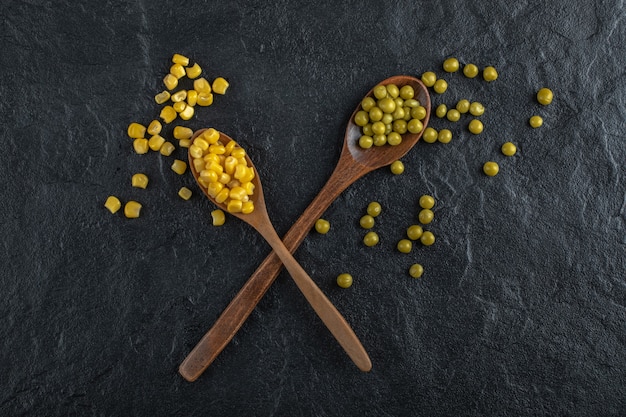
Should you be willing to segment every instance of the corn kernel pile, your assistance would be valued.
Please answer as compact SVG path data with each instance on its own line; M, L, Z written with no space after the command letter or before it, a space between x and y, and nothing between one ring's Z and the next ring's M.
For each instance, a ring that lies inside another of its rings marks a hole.
M228 81L222 77L216 77L212 83L202 76L203 71L198 63L190 64L190 59L180 54L174 54L172 58L172 64L168 73L162 80L166 89L153 96L155 103L160 106L159 116L146 125L138 122L133 122L128 125L127 134L132 140L132 147L135 153L141 155L146 154L151 151L160 153L163 157L170 157L176 149L175 141L166 139L163 127L179 118L184 121L190 120L195 114L197 106L204 107L212 105L214 101L214 95L224 95L229 86ZM173 127L172 135L177 141L179 148L190 148L193 130L181 125ZM124 215L129 218L137 218L140 214L142 205L135 201L129 201L125 204ZM117 196L108 196L104 206L112 213L116 213L123 205ZM142 173L132 175L131 183L133 187L145 189L148 185L148 177ZM187 163L180 159L174 159L170 169L179 175L186 173ZM178 192L178 196L184 200L189 200L193 194L188 187L181 187ZM185 81L193 88L185 89L180 85L186 76L190 81Z
M209 128L193 140L189 150L195 170L198 174L198 182L217 203L224 204L228 212L248 214L254 212L254 202L249 198L253 195L255 186L252 181L255 177L254 167L248 165L245 150L239 146L234 140L224 141L217 130Z

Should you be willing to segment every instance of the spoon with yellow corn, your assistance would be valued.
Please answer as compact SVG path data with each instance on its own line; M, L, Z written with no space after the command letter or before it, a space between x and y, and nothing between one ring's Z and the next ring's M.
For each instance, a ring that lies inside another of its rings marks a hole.
M342 347L361 371L370 371L372 366L370 358L356 335L345 319L293 257L276 232L268 215L260 180L252 162L244 150L232 138L211 128L197 131L194 135L188 152L191 172L205 195L219 207L249 224L263 236L278 256L309 303ZM209 364L196 361L197 355L190 354L180 366L179 371L184 377L191 380L194 375L199 375Z

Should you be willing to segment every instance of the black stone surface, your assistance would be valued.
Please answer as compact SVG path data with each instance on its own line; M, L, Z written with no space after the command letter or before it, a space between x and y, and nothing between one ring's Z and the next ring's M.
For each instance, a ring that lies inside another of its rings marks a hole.
M84 1L1 1L0 108L0 230L1 234L0 415L14 416L626 416L626 250L625 119L626 12L620 1L484 2L346 1L202 2ZM329 235L309 235L295 256L353 326L372 358L372 373L358 372L283 272L230 345L196 383L187 383L176 373L179 364L270 250L253 229L231 217L222 229L210 226L211 204L199 195L189 173L179 177L170 170L172 159L186 155L180 148L170 157L134 154L125 132L130 121L147 123L159 114L152 97L160 90L173 53L184 53L204 67L207 78L227 77L232 87L186 124L194 129L213 125L234 137L248 149L261 174L271 217L279 233L284 234L327 180L337 160L347 119L365 92L385 77L434 70L450 82L449 92L432 98L435 105L465 98L485 103L485 133L475 137L467 132L468 117L455 124L433 117L431 127L452 129L455 139L448 145L420 143L404 158L406 173L395 177L386 168L373 172L350 187L324 214L333 226ZM400 255L393 247L416 220L419 195L434 194L436 245ZM498 68L500 76L493 84L440 71L446 57ZM385 208L376 225L382 244L374 248L363 247L358 220L371 200L379 200ZM109 194L143 203L142 217L133 221L107 212L102 205ZM545 85L556 93L553 105L538 106L533 94ZM131 188L130 176L140 171L151 178L147 190ZM351 272L356 282L346 291L333 282L340 272ZM487 159L500 163L501 173L491 179L480 171ZM498 150L505 140L518 144L519 154L507 159ZM414 281L406 272L414 261L425 265L424 278ZM176 193L183 184L197 191L190 201L182 201ZM536 113L544 116L544 127L531 130L527 119Z

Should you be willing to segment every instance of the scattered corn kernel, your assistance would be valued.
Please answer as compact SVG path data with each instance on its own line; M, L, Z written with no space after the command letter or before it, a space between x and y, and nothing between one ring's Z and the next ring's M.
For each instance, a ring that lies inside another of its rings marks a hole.
M187 106L186 102L182 101L178 102L175 102L172 106L172 107L177 113L181 113Z
M483 77L485 81L490 82L495 80L498 78L498 74L496 69L492 66L487 66L483 71Z
M420 278L423 274L424 270L422 265L421 265L417 263L410 266L409 271L409 275L414 278Z
M175 147L171 142L167 141L161 146L160 151L160 153L165 156L170 156L173 152L175 149Z
M193 135L193 130L189 128L182 126L175 126L173 130L173 134L174 138L179 139L188 139L192 137Z
M187 66L189 63L189 58L183 55L177 53L173 55L172 60L173 63L182 65L183 66Z
M139 218L142 207L141 204L135 201L129 201L125 204L124 209L124 215L128 218Z
M184 174L187 168L187 164L183 161L181 160L175 159L174 163L172 164L171 169L175 172L180 175Z
M190 106L195 106L197 102L198 94L199 93L195 90L188 90L187 93L187 104Z
M502 153L507 156L514 156L517 150L516 146L511 142L507 142L502 145L501 150Z
M175 103L183 101L187 98L187 91L185 90L179 90L171 95L171 101Z
M217 77L213 82L212 86L213 92L223 95L226 91L228 89L229 85L228 81L226 80L222 77Z
M142 173L137 173L133 175L131 179L131 183L132 187L145 189L147 187L148 183L148 176Z
M186 121L191 119L195 113L194 107L189 105L186 105L184 109L179 114L179 115L181 119Z
M192 195L192 191L188 188L183 186L179 189L178 194L181 198L185 200L189 200L190 199Z
M174 63L170 68L170 73L178 79L179 79L186 75L186 71L183 65Z
M160 133L162 129L162 125L158 120L154 120L148 125L147 132L150 135L155 135Z
M350 274L346 273L339 274L336 280L338 286L342 288L346 289L352 286L353 282L353 278Z
M204 78L203 77L197 79L193 81L194 90L198 92L199 94L202 93L211 93L211 86L209 82Z
M213 226L222 226L225 222L225 213L220 209L216 209L211 212L212 222Z
M499 170L499 165L495 162L491 161L487 161L483 166L483 170L486 175L490 176L494 176L498 174Z
M129 125L127 131L128 136L131 138L142 138L145 136L146 128L144 125L134 122L130 124Z
M189 67L185 69L187 77L191 79L195 79L196 78L201 74L202 70L198 63L194 63L194 65Z
M162 104L166 102L170 99L171 96L169 92L165 90L155 95L155 102L158 104Z
M199 91L197 98L197 102L196 100L197 105L205 107L208 106L212 105L213 101L214 98L212 93L200 92Z
M183 148L189 148L191 144L191 140L189 139L183 139L179 140L179 146Z
M543 119L540 116L536 115L534 116L533 116L529 119L529 123L531 127L536 128L541 127L543 123Z
M138 138L133 141L133 147L136 153L139 154L143 154L147 153L149 149L148 140L144 138Z
M165 143L165 139L161 136L157 134L155 134L149 139L148 144L149 148L153 150L154 151L159 151L164 143Z
M105 202L104 206L112 213L116 213L121 207L121 203L119 199L117 197L113 196L109 196Z
M168 90L172 90L178 86L178 78L172 74L169 73L164 77L163 82L164 84Z
M315 224L315 229L318 233L323 234L327 234L330 229L330 222L324 219L318 219Z
M172 106L166 105L168 106L164 106L160 113L160 117L166 124L170 123L176 119L177 115L177 113Z

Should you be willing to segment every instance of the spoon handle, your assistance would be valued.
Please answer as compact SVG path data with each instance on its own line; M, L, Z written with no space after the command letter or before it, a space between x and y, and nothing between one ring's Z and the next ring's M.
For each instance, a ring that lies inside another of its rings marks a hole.
M233 338L277 277L283 265L276 252L272 251L259 266L228 305L211 328L202 338L181 364L178 371L186 380L193 382L203 373ZM315 222L326 210L330 205L348 186L373 169L355 162L345 151L340 158L336 168L325 185L298 219L292 226L282 239L286 248L292 253L296 250L312 228Z
M353 330L342 315L324 294L286 248L269 221L257 227L257 228L277 254L304 296L320 318L352 360L361 371L367 372L371 370L372 366L370 358Z

